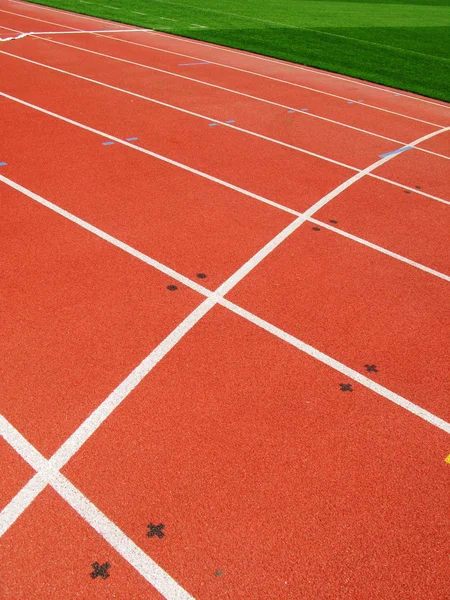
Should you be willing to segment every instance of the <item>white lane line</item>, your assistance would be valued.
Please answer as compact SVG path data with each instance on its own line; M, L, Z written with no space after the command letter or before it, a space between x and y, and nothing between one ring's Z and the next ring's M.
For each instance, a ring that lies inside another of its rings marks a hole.
M66 9L62 10L46 7L28 2L17 2L13 0L8 1L18 4L27 9L29 8L45 10L57 13L60 16L69 16L75 19L80 19L93 21L105 25L112 24L118 26L117 22L106 19L98 18L80 14ZM80 29L78 28L72 27L37 17L2 9L0 11L19 17L31 19L37 21L44 22L72 29ZM132 25L123 24L123 31L127 31L128 28L132 28Z
M217 304L217 299L213 292L207 291L208 297L195 309L153 350L142 361L91 414L71 435L54 454L49 461L50 468L59 470L65 465L101 425L162 359L198 322L206 314Z
M293 145L243 128L224 121L220 120L173 105L115 86L68 71L13 54L5 51L0 51L0 53L25 62L66 75L98 85L122 93L136 97L149 102L175 110L210 122L212 121L223 126L264 140L325 161L355 171L359 171L358 168L336 160Z
M176 161L136 145L132 143L83 124L20 99L0 91L0 96L8 99L53 117L117 143L128 147L166 163L179 168L225 187L274 207L286 209L285 207L264 197L258 195L220 179Z
M252 71L212 61L208 61L212 64L225 68L247 73L259 77L279 82L288 85L309 90L314 92L347 101L355 101L354 99L327 92L314 88L280 79ZM392 114L408 119L420 122L437 127L443 127L443 125L429 122L424 120L366 103L362 105L375 110ZM124 43L129 43L140 46L151 48L160 51L197 60L202 60L197 57L165 50L145 44L133 42L119 38L112 38ZM24 17L31 19L41 21L41 19L30 17ZM22 17L25 15L19 15L11 12L10 14ZM4 12L8 13L10 11L0 10L0 12ZM44 21L42 22L53 23L49 21ZM58 25L58 23L54 23L53 24Z
M1 174L0 181L40 204L71 221L84 229L161 272L196 292L206 297L211 295L210 290L169 267L141 252L109 234L31 191ZM350 233L309 216L306 220L331 231L336 234L351 240L425 272L446 281L450 282L450 276L424 265ZM280 209L300 217L305 217L304 213L296 212L292 213L288 208L280 207Z
M441 198L422 191L416 188L410 187L405 184L391 180L373 173L368 176L379 180L404 189L406 189L415 193L450 206L450 201Z
M399 261L414 267L436 277L444 280L450 283L450 276L412 260L404 256L389 250L376 244L352 234L344 230L336 228L329 224L314 218L310 217L308 221L342 236L393 258Z
M166 598L170 600L194 600L178 583L129 538L90 501L63 475L51 467L50 463L5 419L0 417L0 434L18 453L32 467L35 463L37 454L41 467L39 471L12 500L0 514L0 537L12 525L46 486L49 483L61 497L104 539L156 589Z
M146 13L141 12L137 11L130 11L134 14L136 14L146 16Z
M38 473L31 478L30 480L0 512L0 539L16 521L20 516L24 512L47 485L47 480ZM0 436L1 434L1 423L0 425ZM22 456L21 452L18 453Z
M43 38L38 38L47 42L71 48L124 63L176 77L211 87L267 104L293 111L304 116L318 119L371 136L386 140L398 145L409 145L408 143L353 126L308 112L293 108L228 88L209 83L190 77L132 61L65 43ZM219 122L223 125L230 126L228 123L197 113L142 95L120 88L61 69L13 54L8 54L18 59L82 79L142 98L149 101L202 118ZM304 152L349 168L354 168L349 165L293 145L235 126L231 127L247 133L299 151ZM450 161L450 157L422 148L415 148L420 151L438 156Z
M219 300L219 304L245 319L293 346L312 357L376 393L377 394L394 403L445 432L450 434L450 424L446 421L408 400L375 382L369 379L363 375L284 331L261 318L238 306L224 298Z
M24 195L49 209L116 247L172 278L193 290L205 296L209 296L209 291L195 281L193 281L167 266L137 250L100 229L51 202L14 181L0 174L0 181Z
M303 89L342 100L358 103L358 99L351 98L328 92L302 84L292 82L264 74L214 61L208 59L211 64L224 68L246 73L258 77L278 82L287 85ZM431 122L401 113L364 102L361 105L368 108L395 115L407 119L438 127L444 127L444 125ZM164 53L173 54L196 60L203 60L198 57L178 52L166 50L149 44L143 44L138 42L134 42L121 38L112 38L121 42L143 47L150 48Z
M179 41L202 46L221 51L259 60L294 69L308 72L317 75L345 81L349 83L371 88L381 92L401 96L412 100L429 104L450 110L450 106L444 104L437 101L416 96L412 96L400 90L392 89L384 86L361 81L350 77L324 71L316 67L310 67L297 64L280 59L272 58L256 54L249 51L229 48L215 45L214 43L195 40L188 38L183 38L179 36L175 36ZM160 37L170 37L164 34L157 35ZM173 39L174 35L169 38Z
M74 433L52 458L57 466L61 468L100 425L151 370L161 359L183 336L203 316L218 302L223 305L223 297L257 266L266 257L309 218L343 191L348 188L376 168L393 159L397 155L389 155L377 161L363 171L356 174L327 194L294 220L255 254L221 285L213 292L204 289L198 291L207 296L206 300L196 309L154 350L143 361L112 393ZM352 370L345 367L346 371L340 371L340 363L320 352L320 357L327 357L327 364L351 377ZM416 406L414 413L420 416L428 412L404 399L403 407ZM418 139L412 144L417 144L441 132L438 131ZM358 374L358 381L364 385L365 377ZM8 184L12 182L1 175L0 180ZM389 399L384 392L381 388L376 392ZM26 193L30 197L35 199L36 194ZM15 189L23 188L14 184ZM397 399L401 397L392 392ZM92 231L98 235L96 228ZM154 268L159 268L157 263Z
M165 598L169 600L194 600L194 598L154 561L114 523L103 513L66 478L60 473L52 473L49 478L49 483L62 498L139 573Z
M247 57L288 67L295 69L313 73L320 76L338 79L354 84L374 89L380 92L402 96L408 99L429 104L446 109L450 109L450 106L433 100L410 95L399 90L392 89L379 85L360 81L347 76L326 72L314 67L309 67L295 64L279 59L262 56L248 51L221 47L211 43L176 36L179 41L196 45L204 46L225 52L236 54ZM81 15L72 12L66 11L73 16L101 22L106 21L98 18ZM54 12L61 14L61 11L39 5L33 7ZM167 34L155 32L155 35L162 37L169 37L173 39L174 35L168 36ZM8 0L12 2L19 4L23 6L25 4L16 0ZM140 15L146 13L136 13Z
M255 101L293 111L307 117L324 121L349 129L392 142L401 145L407 145L409 143L386 136L327 117L322 116L310 111L303 111L284 104L249 94L240 91L201 80L149 65L133 61L97 51L74 45L53 40L45 40L45 41L72 48L103 57L146 69L151 70L190 81L236 95L248 98ZM103 34L108 32L101 32L100 37L134 45L146 47L178 56L190 57L189 56L147 45L120 38L113 38ZM446 159L450 159L450 157L422 148L416 148L419 150L427 153L436 155ZM207 61L211 64L217 64L210 61ZM148 31L153 33L153 29Z
M6 97L11 100L22 104L28 107L76 126L126 146L195 174L252 198L295 215L299 214L298 212L285 206L220 179L173 160L131 143L118 138L114 136L75 121L2 92L0 92L0 96ZM437 201L448 204L448 202L437 197L382 177L368 171L367 175L395 185L404 189L406 188ZM450 130L450 127L428 134L419 140L423 141L437 134ZM0 54L6 54L15 58L19 58L28 62L35 62L6 52L0 51ZM345 165L341 165L354 171L361 172L361 170ZM337 162L330 159L318 156L329 162ZM421 142L411 142L408 146L415 146L415 144ZM309 152L301 150L303 152L310 154ZM54 66L49 68L55 70ZM253 134L260 137L259 134Z
M101 5L105 8L116 10L121 10L119 9L121 8L112 6L106 5Z
M35 31L27 32L22 32L18 35L13 37L5 38L0 38L0 42L12 41L13 40L18 40L28 36L60 35L64 35L71 34L69 35L82 34L88 34L111 33L118 33L124 31L116 29L108 31L102 30L90 30L68 31L49 31L33 32ZM141 29L128 30L131 31L144 31ZM146 31L153 31L151 30L143 30Z
M273 201L203 172L188 166L121 139L68 118L0 91L0 96L5 97L35 110L56 118L111 140L178 167L233 190L290 213L298 216L298 212L279 203ZM408 187L398 183L376 175L372 173L372 166L362 170L351 167L347 168L379 179L403 188ZM439 134L450 130L450 126L430 133L409 144L409 146L414 147L418 144ZM390 159L397 154L392 154L373 164L381 167L386 159ZM428 197L439 200L446 203L446 201L425 193L422 194ZM23 58L1 51L0 54L6 54L15 58ZM23 59L29 62L35 62L28 59ZM407 188L417 192L414 188ZM323 159L333 162L332 159Z

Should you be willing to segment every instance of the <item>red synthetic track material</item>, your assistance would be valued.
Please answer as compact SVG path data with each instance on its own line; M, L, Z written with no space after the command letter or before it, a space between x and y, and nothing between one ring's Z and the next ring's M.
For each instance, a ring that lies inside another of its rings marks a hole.
M64 474L114 523L196 599L309 600L443 600L448 589L448 434L223 308L215 307L168 353L64 467ZM3 319L1 413L48 458L150 351L202 301L203 297L0 182L0 240ZM0 173L213 291L296 217L286 212L123 145L103 146L105 138L1 97ZM245 308L439 416L449 419L446 367L447 281L307 222L245 277L228 296ZM352 175L355 171L205 120L0 54L2 91L123 139L136 136L136 144L297 210L305 210ZM245 53L155 33L108 34L173 51L176 55L89 34L54 36L54 40L141 62L292 106L409 143L439 128L416 119L444 125L450 123L448 107L443 103ZM242 96L30 37L0 45L0 49L198 112L361 168L377 162L379 154L397 149L396 143ZM157 591L48 487L4 534L0 546L0 596L7 598L161 598ZM448 205L366 176L323 207L315 217L434 269L448 274ZM448 160L412 149L396 156L376 172L422 192L443 196L448 188ZM117 28L115 24L34 6L0 0L0 24L22 31ZM35 472L1 440L0 459L7 482L1 486L0 509L7 504ZM448 156L448 133L422 143L422 147ZM93 561L111 563L111 576L104 580L89 577ZM165 538L147 538L147 523L165 523ZM238 71L218 65L180 67L196 58L236 66ZM312 90L257 76L255 72L316 89ZM343 392L340 385L350 383L354 391Z

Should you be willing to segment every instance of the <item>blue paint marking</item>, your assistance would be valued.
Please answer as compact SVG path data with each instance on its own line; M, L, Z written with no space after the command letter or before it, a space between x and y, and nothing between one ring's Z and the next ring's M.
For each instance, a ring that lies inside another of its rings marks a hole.
M307 108L302 108L299 110L306 112L310 109Z
M234 120L227 120L226 123L233 123L236 121Z
M136 137L130 137L125 139L127 140L125 141L135 141L139 139Z
M212 64L208 61L203 61L201 62L196 62L188 63L178 64L178 66L191 66L195 65Z
M7 163L5 162L0 162L0 167L3 166L7 166Z
M351 104L355 103L352 101L348 101L347 104L351 105Z
M380 158L382 158L393 155L401 153L405 151L413 149L413 147L411 146L406 146L393 151L392 151L382 154L379 155Z
M106 142L101 143L105 146L113 145L115 143L112 141L104 141Z
M295 110L291 109L291 110L286 111L290 114L295 113Z
M209 123L208 125L212 127L215 126L219 125L216 123Z

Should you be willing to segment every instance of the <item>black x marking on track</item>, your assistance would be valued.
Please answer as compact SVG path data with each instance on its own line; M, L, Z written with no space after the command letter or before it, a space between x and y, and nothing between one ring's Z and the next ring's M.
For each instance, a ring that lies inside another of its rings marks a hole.
M111 565L107 562L100 566L98 562L95 562L91 565L94 570L90 575L92 579L95 579L100 576L102 579L106 579L111 575L107 572Z
M161 523L157 525L155 525L151 523L147 526L149 530L147 533L147 537L152 537L156 536L159 538L163 538L165 534L164 534L162 530L164 529L165 525Z
M340 385L341 391L345 392L347 391L352 392L353 390L352 385L347 383L348 384L342 384L342 383L338 385Z

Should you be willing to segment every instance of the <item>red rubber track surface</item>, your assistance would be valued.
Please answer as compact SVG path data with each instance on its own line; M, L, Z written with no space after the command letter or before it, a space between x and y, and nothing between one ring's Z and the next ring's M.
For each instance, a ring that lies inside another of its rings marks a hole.
M7 599L119 599L442 600L448 596L448 496L450 471L448 351L450 111L445 103L274 59L25 3L0 0L0 38L36 33L0 44L0 270L2 297L0 432L0 597Z

